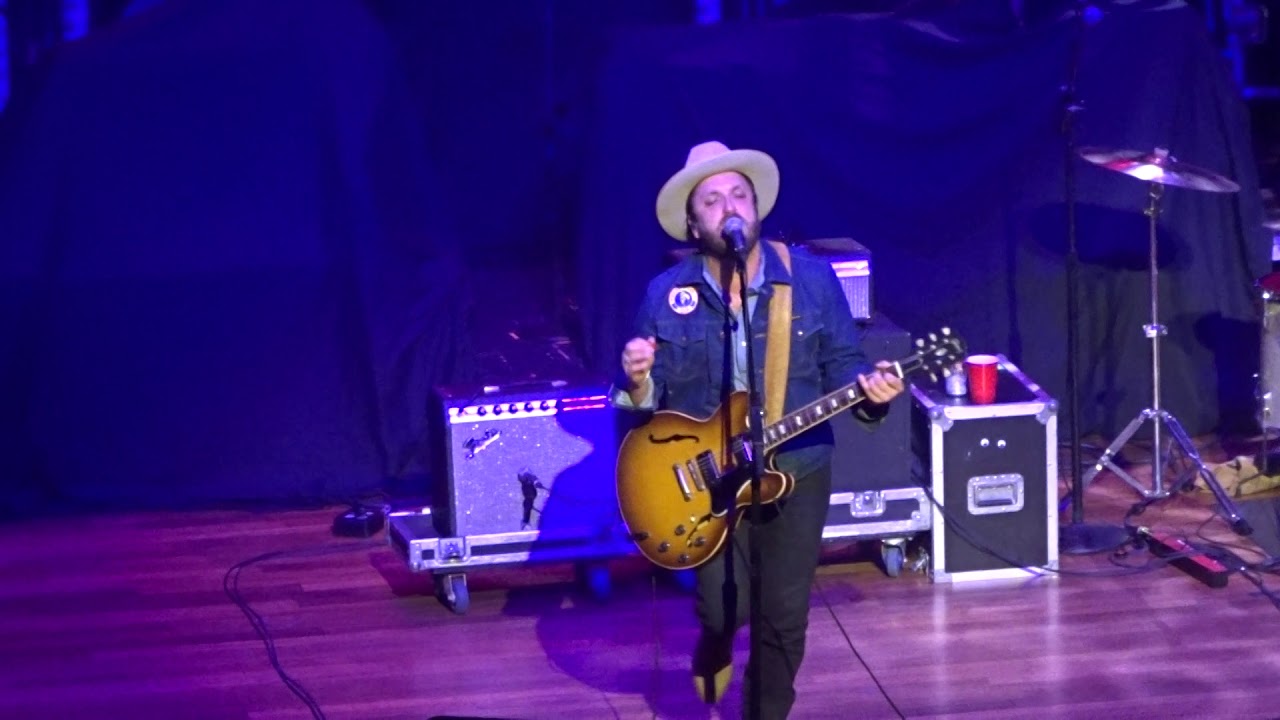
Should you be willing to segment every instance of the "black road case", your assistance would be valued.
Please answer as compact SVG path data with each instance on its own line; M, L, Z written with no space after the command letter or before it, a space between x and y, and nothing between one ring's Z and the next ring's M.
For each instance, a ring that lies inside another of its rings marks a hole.
M985 405L972 404L965 398L953 398L933 387L913 386L915 443L926 472L926 482L932 496L931 578L937 582L1006 578L1024 578L1053 573L1058 568L1057 451L1057 402L1004 357L1000 356L996 403Z

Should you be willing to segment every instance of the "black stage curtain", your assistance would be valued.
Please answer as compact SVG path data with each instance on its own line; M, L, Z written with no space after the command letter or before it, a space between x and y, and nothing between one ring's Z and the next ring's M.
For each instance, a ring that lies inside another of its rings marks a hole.
M0 338L4 409L4 501L15 512L30 512L31 503L168 506L256 500L288 502L356 497L417 465L431 384L452 379L466 344L463 270L455 257L456 237L438 222L439 177L426 155L425 108L400 72L392 45L376 18L359 1L174 0L63 48L32 95L8 113L0 191Z
M646 281L678 243L665 239L653 216L655 193L695 143L708 139L766 150L779 161L783 180L779 203L765 230L795 240L849 235L872 249L876 306L916 333L949 324L968 338L972 351L1005 353L1058 398L1066 386L1066 344L1063 92L1079 35L1078 95L1086 104L1076 123L1079 144L1141 149L1165 146L1179 159L1216 170L1240 182L1242 192L1223 196L1170 187L1159 221L1162 316L1170 330L1163 357L1163 401L1193 434L1251 419L1259 340L1251 282L1266 271L1268 254L1245 109L1197 14L1183 5L1109 4L1094 25L1051 16L1020 27L884 16L827 16L752 24L658 29L621 35L602 67L584 182L578 266L590 361L599 371L612 371ZM1076 160L1082 309L1082 428L1114 435L1152 399L1148 340L1146 184Z

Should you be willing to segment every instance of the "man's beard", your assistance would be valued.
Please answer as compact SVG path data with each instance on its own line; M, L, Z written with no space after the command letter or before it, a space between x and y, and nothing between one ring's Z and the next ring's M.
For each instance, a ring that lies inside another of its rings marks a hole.
M734 253L732 248L721 233L723 222L721 227L713 230L703 229L701 236L701 250L707 254L719 258L732 258ZM744 233L745 249L748 255L758 243L760 238L760 224L758 220L747 225Z

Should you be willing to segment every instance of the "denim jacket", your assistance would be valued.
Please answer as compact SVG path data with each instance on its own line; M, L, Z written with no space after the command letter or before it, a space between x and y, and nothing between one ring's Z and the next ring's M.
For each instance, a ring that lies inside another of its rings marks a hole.
M704 276L704 259L694 254L651 280L636 319L633 336L657 338L655 362L651 375L654 385L652 399L657 409L674 410L700 419L711 415L733 390L731 368L726 366L725 336L730 333L731 314L715 289ZM791 343L784 411L789 412L855 381L858 375L872 369L861 348L861 332L854 321L838 280L828 262L799 249L792 249L790 273L770 243L762 241L764 280L751 322L757 385L763 388L765 348L770 299L777 283L792 285ZM808 474L830 461L834 433L825 422L783 444L775 455L777 469L797 475ZM855 415L866 424L880 420L888 406L859 406ZM615 405L630 406L625 393L614 392Z

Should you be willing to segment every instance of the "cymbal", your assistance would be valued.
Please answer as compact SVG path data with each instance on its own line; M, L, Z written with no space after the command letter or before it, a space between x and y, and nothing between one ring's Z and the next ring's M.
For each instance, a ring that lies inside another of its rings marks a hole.
M1078 151L1081 157L1094 164L1148 182L1210 192L1236 192L1241 188L1237 183L1212 171L1182 162L1169 155L1165 148L1156 148L1154 152L1086 147Z

